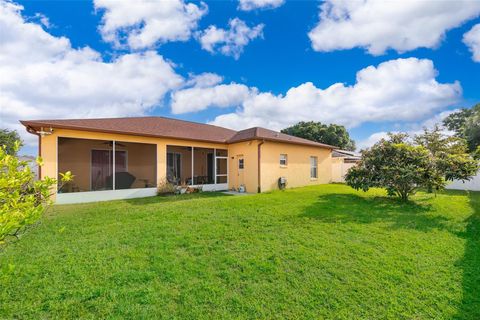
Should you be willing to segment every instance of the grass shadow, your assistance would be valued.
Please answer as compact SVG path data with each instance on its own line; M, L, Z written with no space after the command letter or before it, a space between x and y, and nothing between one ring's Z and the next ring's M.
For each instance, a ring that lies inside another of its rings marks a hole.
M403 202L395 198L385 197L364 197L353 194L327 194L319 197L317 202L305 209L301 216L307 217L328 223L364 223L387 222L391 223L390 227L394 229L405 228L426 231L433 229L448 229L447 223L448 219L442 216L429 214L432 210L431 205L423 201L415 201Z
M130 199L122 200L130 204L135 205L141 205L161 203L179 202L188 200L197 199L211 198L222 197L229 197L233 195L231 195L220 192L201 192L197 193L186 194L174 195L160 195L152 197Z
M462 236L466 239L464 256L457 264L462 268L463 272L462 286L463 288L463 296L456 319L480 319L480 192L470 192L469 195L470 205L473 210L473 214L466 220L467 224L464 234Z

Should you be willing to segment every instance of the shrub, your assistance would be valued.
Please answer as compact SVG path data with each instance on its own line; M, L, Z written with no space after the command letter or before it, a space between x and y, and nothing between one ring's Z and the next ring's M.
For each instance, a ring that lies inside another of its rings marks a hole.
M6 147L0 147L0 246L4 245L8 237L17 237L26 227L35 223L41 216L50 203L51 187L56 184L56 180L51 178L47 177L42 180L35 180L35 175L26 161L20 161L15 155L21 145L18 140L15 144L12 152L7 153ZM60 174L63 182L70 181L73 177L71 173ZM42 166L42 160L37 158L37 165Z
M468 154L463 146L464 142L456 140L449 140L441 135L436 128L433 132L426 131L423 135L415 137L417 144L409 143L407 134L390 134L388 139L383 139L370 148L362 152L362 159L358 166L352 167L347 173L345 179L347 184L356 189L361 189L365 191L372 187L382 187L386 189L389 196L397 196L405 201L420 188L426 188L431 191L440 190L445 187L447 181L456 179L467 180L477 173L478 163Z
M160 181L157 188L157 195L161 195L174 194L176 190L176 189L175 185L170 182L166 179L164 179Z

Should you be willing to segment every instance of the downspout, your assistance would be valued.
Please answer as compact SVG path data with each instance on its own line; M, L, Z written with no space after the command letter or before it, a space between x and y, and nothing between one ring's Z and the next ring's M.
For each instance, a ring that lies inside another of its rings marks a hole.
M258 178L258 185L257 192L260 193L261 193L261 147L265 142L265 140L262 140L258 145Z
M32 127L29 126L25 128L28 130L26 131L30 133L38 136L38 156L41 157L41 144L42 142L41 135L35 131ZM40 181L42 177L41 174L41 166L37 166L38 168L38 178Z

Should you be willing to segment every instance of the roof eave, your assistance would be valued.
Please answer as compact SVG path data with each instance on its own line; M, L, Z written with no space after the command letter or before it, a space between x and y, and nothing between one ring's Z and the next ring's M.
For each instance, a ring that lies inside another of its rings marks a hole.
M39 122L25 121L20 121L20 123L24 125L29 133L33 133L28 130L28 128L39 127L49 127L57 129L75 130L79 131L90 132L96 132L113 134L130 135L144 137L164 138L181 140L203 142L221 144L229 144L225 141L219 141L204 139L196 139L186 138L175 136L162 135L146 134L142 134L134 132L106 129L86 128L78 126L70 125L61 125L57 124L53 125Z
M283 143L293 144L298 145L302 145L306 146L323 148L333 150L337 148L337 147L324 144L317 144L305 142L305 143L301 142L291 141L287 141L269 138L255 137L251 137L253 138L246 138L233 141L229 140L227 140L226 144L231 144L255 140L263 140L272 142Z

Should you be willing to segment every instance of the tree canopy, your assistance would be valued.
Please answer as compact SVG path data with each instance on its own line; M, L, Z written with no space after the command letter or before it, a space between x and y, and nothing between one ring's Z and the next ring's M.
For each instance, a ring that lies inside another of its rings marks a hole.
M369 149L363 150L361 163L349 170L345 178L347 184L356 189L366 191L373 187L385 187L389 196L399 196L402 200L406 200L420 188L425 188L429 191L442 190L446 185L447 181L460 180L468 180L477 173L480 164L468 152L465 140L459 137L450 137L443 134L437 125L433 130L426 130L412 139L406 134L389 134L388 138L381 140Z
M19 143L19 146L23 145L22 144L19 134L15 130L1 129L0 130L0 147L4 146L4 151L6 154L15 155L18 149L16 149L16 143Z
M480 104L478 104L469 109L464 108L457 112L451 114L444 119L443 123L446 128L455 132L456 136L460 137L466 140L470 152L475 152L480 145Z
M333 124L328 125L313 121L303 122L303 121L280 131L283 133L310 140L335 146L342 149L353 151L355 150L355 141L351 139L348 132L344 126Z

